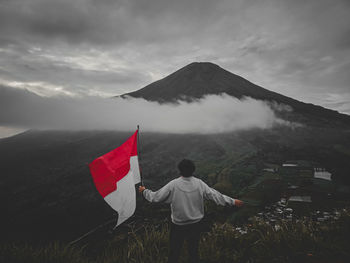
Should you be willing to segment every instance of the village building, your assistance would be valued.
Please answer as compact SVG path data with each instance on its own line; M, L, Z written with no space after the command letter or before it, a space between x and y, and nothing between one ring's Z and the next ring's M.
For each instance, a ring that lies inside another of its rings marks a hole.
M288 201L289 202L305 202L309 203L313 201L311 201L311 196L291 196Z
M271 172L275 172L276 171L275 168L264 168L263 171Z
M298 167L298 163L293 161L288 161L284 163L283 162L282 167Z
M325 170L327 169L323 168L317 167L318 168L314 168L314 178L317 178L326 180L330 181L332 180L331 178L332 174Z

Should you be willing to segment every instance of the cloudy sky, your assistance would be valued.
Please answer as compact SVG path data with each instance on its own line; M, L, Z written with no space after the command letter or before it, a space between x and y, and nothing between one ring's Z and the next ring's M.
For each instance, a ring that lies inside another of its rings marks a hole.
M175 0L0 0L0 85L18 89L27 89L42 96L60 96L79 97L88 95L107 97L136 90L175 71L193 61L210 61L263 87L303 101L317 104L350 114L350 0Z

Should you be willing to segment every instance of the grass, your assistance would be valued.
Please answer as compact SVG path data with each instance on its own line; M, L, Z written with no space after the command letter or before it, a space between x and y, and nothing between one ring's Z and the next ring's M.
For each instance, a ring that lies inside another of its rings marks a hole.
M200 245L200 254L202 261L207 263L224 262L350 262L350 214L349 210L344 210L340 218L336 221L321 224L307 219L296 222L282 222L277 229L262 221L256 221L249 225L245 225L247 233L242 235L233 224L214 224L210 231L202 234ZM153 225L145 226L140 229L130 231L124 241L117 237L107 242L103 249L94 257L88 255L89 246L79 247L55 242L42 246L33 246L26 244L4 244L0 246L0 262L57 263L61 262L92 263L140 262L138 263L151 262L159 263L167 261L169 229L167 223L157 227ZM183 252L180 262L185 262L187 255Z
M57 242L53 242L44 246L32 246L28 244L5 244L1 245L0 250L0 262L13 263L59 263L63 262L70 263L85 263L90 262L88 258L85 257L85 253L84 248L73 247Z

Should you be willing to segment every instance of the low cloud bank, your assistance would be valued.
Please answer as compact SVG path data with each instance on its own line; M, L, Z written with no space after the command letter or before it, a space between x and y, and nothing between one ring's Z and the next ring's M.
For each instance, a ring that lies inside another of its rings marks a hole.
M161 104L140 99L131 98L127 99L118 98L114 99L105 99L92 97L80 99L56 98L46 98L37 96L27 91L19 90L11 91L1 92L0 117L0 125L6 126L41 129L88 130L114 130L123 131L135 129L138 123L144 131L175 133L217 133L256 128L270 128L277 124L289 124L276 117L271 107L265 102L253 99L248 97L241 100L225 95L209 95L195 102L190 102L181 101L177 104Z

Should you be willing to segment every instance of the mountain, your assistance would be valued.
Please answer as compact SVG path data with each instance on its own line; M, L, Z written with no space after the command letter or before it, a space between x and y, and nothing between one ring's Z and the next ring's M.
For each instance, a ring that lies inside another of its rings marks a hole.
M128 93L122 95L124 98L128 96L164 103L169 102L175 102L180 99L190 101L201 98L206 95L215 94L221 94L225 93L236 98L240 99L247 96L259 100L289 105L293 108L293 114L286 112L275 112L286 120L308 123L315 125L327 125L346 126L350 125L350 116L336 111L324 108L320 106L302 102L294 99L266 89L254 84L247 80L226 70L215 64L207 62L194 62L182 68L162 79L154 82L136 91Z
M215 64L207 62L194 62L184 67L162 79L152 83L141 89L130 93L124 94L134 97L141 97L147 100L163 102L169 102L184 98L189 100L203 97L204 95L225 93L240 99L244 96L249 96L253 98L264 100L265 99L274 100L284 102L290 102L290 98L281 95L260 87L239 76L229 72Z

